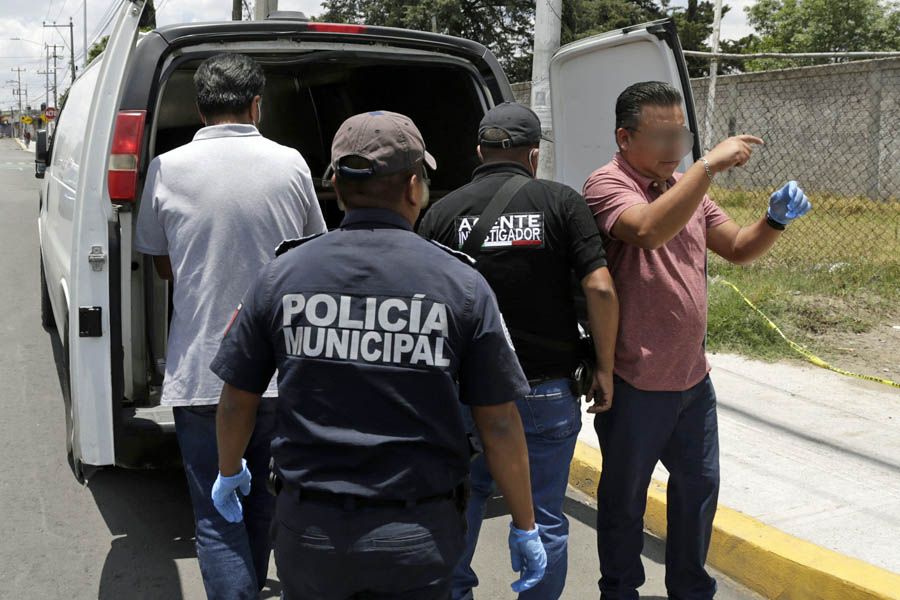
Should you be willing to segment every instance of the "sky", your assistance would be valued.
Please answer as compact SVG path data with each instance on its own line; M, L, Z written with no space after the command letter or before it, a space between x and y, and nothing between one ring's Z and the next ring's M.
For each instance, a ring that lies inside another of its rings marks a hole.
M45 76L37 72L45 70L44 43L64 46L56 51L67 58L57 61L60 94L67 86L69 74L67 67L69 52L68 28L43 28L42 23L68 24L70 16L74 24L75 64L80 68L83 62L84 42L84 10L86 5L88 46L101 37L111 7L117 4L116 0L30 0L27 4L29 11L22 11L22 0L0 0L0 108L7 110L18 102L14 92L20 75L23 91L27 86L27 102L35 107L45 100ZM158 25L189 22L227 20L231 19L231 2L227 0L156 0ZM755 0L724 0L732 8L722 21L722 39L736 39L751 33L742 8ZM279 10L300 10L312 16L321 12L321 0L279 0ZM687 0L673 0L672 6L685 5ZM25 72L15 73L15 68L24 68ZM23 106L26 99L23 92Z

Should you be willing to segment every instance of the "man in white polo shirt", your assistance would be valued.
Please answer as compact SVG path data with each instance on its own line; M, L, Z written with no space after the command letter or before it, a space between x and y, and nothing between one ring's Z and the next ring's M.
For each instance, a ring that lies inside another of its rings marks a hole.
M218 473L215 415L223 383L209 368L232 316L254 276L274 257L274 248L283 240L325 232L325 226L306 162L297 151L263 138L256 127L260 117L260 95L266 81L261 67L246 55L222 54L207 59L194 74L198 106L204 125L189 144L156 157L150 165L139 210L136 243L137 250L153 256L158 274L173 282L173 312L168 339L166 368L161 404L173 407L177 437L182 453L195 516L197 553L208 598L222 599L256 598L266 581L270 551L269 528L275 501L262 484L255 483L243 500L244 521L229 524L215 508L209 495ZM260 404L256 427L243 459L255 482L266 481L274 419L274 399ZM278 396L274 378L264 397Z

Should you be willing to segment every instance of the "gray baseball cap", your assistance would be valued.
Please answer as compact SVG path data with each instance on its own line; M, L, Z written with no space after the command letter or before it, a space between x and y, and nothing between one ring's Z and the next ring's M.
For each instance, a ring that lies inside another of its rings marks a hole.
M410 118L402 114L385 111L374 111L355 115L349 118L340 126L333 140L331 156L331 168L341 177L352 179L364 179L374 176L390 175L410 169L423 162L432 170L436 170L436 162L433 156L426 151L423 136ZM341 164L344 158L354 156L366 159L371 166L363 169L346 167Z
M540 119L529 107L522 104L510 102L504 102L490 109L484 116L479 125L479 144L486 147L505 148L527 146L538 146L541 139L553 141L542 135ZM502 140L485 140L481 137L488 129L499 129L507 133L510 138Z

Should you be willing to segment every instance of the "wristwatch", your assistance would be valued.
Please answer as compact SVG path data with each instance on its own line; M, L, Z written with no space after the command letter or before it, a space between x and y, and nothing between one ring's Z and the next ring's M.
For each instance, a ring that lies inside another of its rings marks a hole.
M707 175L711 183L713 180L713 174L710 168L708 160L704 157L700 157L699 159L704 165L706 172Z
M766 223L772 228L776 230L783 231L786 229L786 226L772 218L770 214L767 211L766 216Z

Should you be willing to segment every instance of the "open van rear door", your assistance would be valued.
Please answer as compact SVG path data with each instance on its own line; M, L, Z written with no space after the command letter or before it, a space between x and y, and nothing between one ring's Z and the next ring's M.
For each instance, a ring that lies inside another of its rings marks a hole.
M127 69L136 41L145 0L126 0L121 8L103 55L87 125L74 210L70 273L69 324L68 331L72 417L72 452L77 465L109 465L115 462L113 421L110 313L110 223L115 220L107 186L107 170L112 140Z
M568 44L557 51L550 62L550 81L555 161L555 179L580 191L591 172L609 162L617 150L615 138L615 103L618 95L632 83L652 80L670 83L682 92L687 123L695 138L693 153L682 160L678 170L684 172L700 155L699 135L688 73L674 23L670 18L596 35Z

